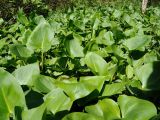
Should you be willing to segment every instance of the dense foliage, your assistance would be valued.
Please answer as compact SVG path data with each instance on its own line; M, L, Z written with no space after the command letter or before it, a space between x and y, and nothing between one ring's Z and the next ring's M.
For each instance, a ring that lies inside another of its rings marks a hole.
M0 17L0 20L0 97L0 120L7 120L11 119L18 120L102 120L156 120L160 119L160 73L160 46L160 7L152 7L148 8L146 14L141 14L140 8L127 3L125 4L112 4L92 6L92 7L81 5L75 7L73 6L65 11L50 12L46 18L33 12L26 17L22 9L19 9L16 17L16 21L9 23Z

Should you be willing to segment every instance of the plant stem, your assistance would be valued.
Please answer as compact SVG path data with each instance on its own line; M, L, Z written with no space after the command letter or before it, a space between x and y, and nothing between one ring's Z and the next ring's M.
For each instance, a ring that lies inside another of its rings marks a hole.
M43 70L44 60L44 54L45 53L41 52L41 70Z

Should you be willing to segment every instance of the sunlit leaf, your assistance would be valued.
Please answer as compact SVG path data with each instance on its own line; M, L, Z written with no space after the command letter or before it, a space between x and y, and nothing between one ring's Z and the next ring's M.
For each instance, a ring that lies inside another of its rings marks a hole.
M126 74L128 78L132 78L134 73L133 66L132 68L129 64L126 68Z
M107 74L107 62L100 56L95 53L91 52L89 54L88 52L86 56L85 57L85 62L87 65L95 75L102 75L102 76Z
M122 14L123 13L119 10L115 10L113 13L113 17L115 18L119 18Z
M79 112L75 112L70 114L69 114L65 116L62 120L102 120L102 119L97 117L90 114Z
M66 40L65 44L66 46L66 48L69 54L72 58L77 57L83 57L84 56L83 49L83 48L78 40L74 39L70 40Z
M146 100L139 99L135 97L131 96L130 96L123 95L119 97L118 100L119 105L121 110L122 118L129 119L134 117L134 119L141 120L146 120L151 118L157 114L157 112L156 108L153 103L150 102Z
M68 110L69 111L72 105L73 101L67 96L65 94L62 89L58 88L57 89L53 89L51 92L44 96L44 99L47 105L47 110L51 111L53 114L57 114L56 113L64 110Z
M33 31L28 39L27 43L27 47L35 50L39 50L43 52L46 52L51 48L52 40L54 37L54 33L51 28L50 24L45 21L41 22L39 24Z
M136 74L139 79L142 83L142 88L145 90L160 90L160 77L159 73L160 69L160 62L158 61L156 62L148 63L142 66L137 68L135 71Z
M104 76L91 76L93 77L89 76L91 77L82 77L80 78L80 82L74 83L58 82L57 81L56 85L64 90L68 96L72 98L74 100L81 98L82 98L88 95L92 92L97 89L100 93L100 89L101 90L105 80L106 80L106 77Z
M134 117L134 119L141 120L147 120L151 118L157 114L157 112L156 108L153 103L149 102L150 101L140 99L132 96L131 96L122 95L118 97L118 101L117 103L111 99L106 98L108 99L99 100L99 102L98 103L94 105L88 106L85 109L87 113L88 111L88 113L96 116L102 119L103 120L107 120L120 119L129 120L129 119Z
M145 47L146 44L150 42L151 38L152 37L144 35L142 36L137 36L130 38L125 41L124 40L124 44L127 48L128 47L129 50L138 50L143 47Z
M86 86L89 85L87 86L92 86L96 88L94 89L96 89L100 92L102 88L104 83L106 80L106 76L89 76L85 77L80 77L80 82L86 84Z
M109 84L105 85L105 88L103 93L102 96L112 96L113 95L122 93L122 91L126 89L125 88L126 83L111 83L113 84Z
M97 38L96 37L96 42L99 44L110 45L114 44L113 33L110 31L107 32L106 30L102 30L99 34Z
M9 120L9 117L13 115L14 110L15 106L19 106L23 107L27 106L25 104L25 99L24 94L22 89L18 83L12 75L1 68L0 69L0 77L1 75L0 80L0 119L5 120Z
M100 101L95 105L87 106L85 109L87 112L98 117L99 118L101 118L103 120L110 120L119 119L120 117L120 112L119 107L117 103L111 99L105 99L101 101Z
M13 72L13 74L20 85L27 85L32 86L33 84L33 82L36 78L38 74L39 76L40 72L38 63L33 63L35 64L31 64L24 66L23 66L17 69Z

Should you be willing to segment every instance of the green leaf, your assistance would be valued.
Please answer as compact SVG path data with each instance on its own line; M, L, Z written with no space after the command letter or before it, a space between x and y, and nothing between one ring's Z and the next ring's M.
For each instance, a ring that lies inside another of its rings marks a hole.
M45 22L45 18L41 15L40 16L36 16L34 19L34 21L36 24L40 24L41 22Z
M156 62L148 63L140 67L138 67L135 71L136 75L142 83L142 88L145 90L160 90L160 77L159 73L160 69L160 62L158 61Z
M60 81L66 83L77 83L77 78L75 77L68 78L70 77L66 75L62 75L60 76L56 79L56 81Z
M10 49L11 53L17 56L17 57L24 58L30 57L33 53L34 52L23 45L19 44L12 44L14 45L10 45Z
M87 65L95 75L99 75L102 76L107 74L107 62L100 56L93 52L89 52L85 57L85 62Z
M84 97L88 95L94 90L92 86L90 87L91 86L86 86L82 83L67 83L59 82L55 84L58 85L56 86L64 90L65 93L73 100L74 100Z
M157 114L157 112L156 108L153 103L150 102L145 100L139 99L135 97L131 96L122 95L118 98L118 102L121 110L122 118L129 120L129 119L133 118L137 120L148 120Z
M44 99L47 105L47 110L52 112L53 114L57 114L56 113L64 110L68 110L69 111L72 105L73 101L67 96L65 94L62 89L58 88L56 89L54 89L46 95L45 94Z
M0 45L0 50L7 44L6 39L1 39L0 42L1 40Z
M122 48L118 45L112 45L110 49L111 49L115 56L117 56L121 58L126 59L127 57L126 53L125 55L124 52L123 53ZM108 46L108 48L109 48L109 47Z
M106 75L110 81L112 81L113 77L115 74L117 70L117 64L115 64L111 62L107 63L107 74Z
M131 37L134 37L136 35L137 31L137 29L133 28L131 29L126 29L124 32L125 36L129 37L127 36Z
M129 79L133 77L134 72L133 67L132 68L129 64L126 68L126 74Z
M23 66L17 69L13 72L13 74L20 85L27 85L32 86L33 84L33 82L36 78L38 74L39 76L40 72L38 63L33 63L35 64L31 64L24 66Z
M131 26L135 27L136 26L136 22L134 20L131 16L125 13L123 16L123 20L129 24Z
M49 22L52 28L55 33L59 33L61 30L62 24L58 22L57 22L54 20L50 20Z
M114 42L113 35L114 34L110 31L107 32L106 30L102 30L99 34L97 38L96 36L96 42L99 44L110 45L114 44L115 40Z
M83 22L79 20L75 20L74 23L74 25L78 28L83 31L85 30L85 23L83 23Z
M113 84L109 84L105 85L105 88L103 94L102 92L102 96L112 96L113 95L122 93L122 91L126 89L125 88L126 83L111 83Z
M106 79L106 77L104 76L91 76L93 77L89 76L91 77L87 76L89 77L82 77L80 78L80 82L75 83L75 82L73 83L69 82L71 83L63 82L56 82L57 87L58 87L64 90L64 91L72 100L76 100L77 99L82 98L88 95L92 92L97 89L100 92L104 83L104 82Z
M99 26L100 22L101 21L97 18L96 18L93 26L93 30L97 30Z
M113 17L116 18L117 18L121 17L122 13L120 10L116 10L116 8L113 13Z
M150 120L159 120L160 118L160 114L159 114L155 116Z
M32 109L26 110L25 109L22 113L22 120L42 120L43 115L45 111L47 105L48 104L44 103L40 106Z
M65 43L65 44L67 51L72 58L77 57L83 57L84 56L83 49L83 48L78 40L74 39L70 40L66 40Z
M88 86L93 86L94 88L95 89L96 89L100 92L102 88L104 83L106 80L106 76L88 76L84 77L80 77L80 82L86 84L86 88L88 84Z
M82 42L84 39L82 36L76 33L73 33L73 38L81 44L82 44Z
M103 120L99 118L90 114L79 112L73 112L75 113L71 113L65 116L62 120Z
M44 93L48 93L54 89L55 89L55 86L53 82L54 79L50 77L42 75L38 75L34 81L33 82L33 89L36 91Z
M124 40L124 45L130 50L137 50L142 49L140 48L147 46L145 45L151 41L151 37L146 35L141 35L143 36L137 36L130 38L125 41Z
M4 21L1 17L0 19L0 24L1 26L4 22Z
M51 27L50 24L44 21L42 22L39 23L39 24L33 31L28 39L27 44L26 44L28 48L30 48L36 50L40 50L42 52L47 52L51 47L52 41L54 37L54 32L53 32Z
M1 120L9 120L9 114L7 113L2 113L0 117Z
M17 18L19 22L25 25L28 25L29 23L29 22L22 9L21 8L18 12Z
M19 106L24 107L26 106L25 101L25 97L22 89L15 79L14 76L13 76L4 70L0 68L0 119L3 120L9 120L9 116L13 115L15 106Z
M27 29L23 34L21 38L22 44L26 45L29 37L31 34L32 33L30 29Z
M103 120L109 120L118 119L131 120L129 119L134 118L136 120L148 120L157 114L157 112L156 108L153 103L152 103L148 101L144 100L131 96L122 95L118 97L118 104L114 101L111 99L106 99L100 100L97 104L89 106L88 106L84 109L90 114L94 115Z
M119 107L117 103L111 99L103 99L101 102L101 100L95 105L88 106L85 108L86 112L88 112L90 114L97 116L97 117L102 119L103 120L110 120L119 119L120 117L120 112Z
M17 106L16 106L14 110L14 112L15 120L22 120L22 111L25 109L23 107Z
M153 62L158 61L158 59L156 53L153 51L147 53L143 56L143 60L144 64Z

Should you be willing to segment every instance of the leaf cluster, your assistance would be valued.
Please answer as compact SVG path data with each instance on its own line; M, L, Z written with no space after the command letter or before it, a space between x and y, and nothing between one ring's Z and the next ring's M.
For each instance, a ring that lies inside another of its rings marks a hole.
M51 12L48 17L34 14L27 16L21 8L17 13L16 22L10 26L6 25L7 23L4 19L0 18L0 70L0 120L7 120L11 119L18 120L132 120L153 120L160 119L160 101L160 77L159 73L160 69L160 22L159 18L160 14L160 7L150 7L145 15L141 14L140 9L138 9L131 4L121 5L110 4L92 7L81 5L69 8L66 12Z

